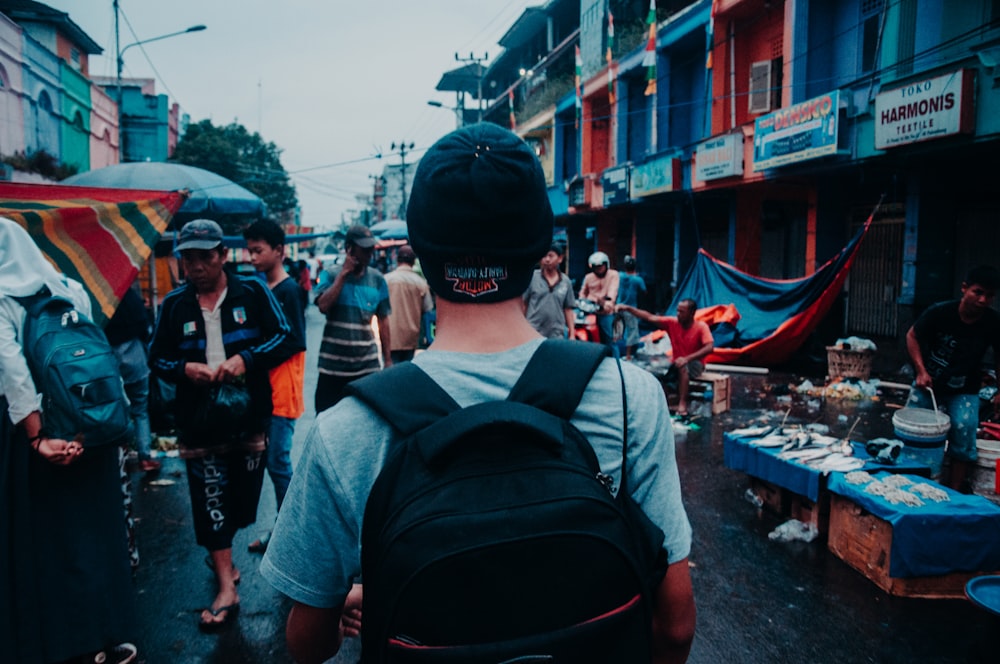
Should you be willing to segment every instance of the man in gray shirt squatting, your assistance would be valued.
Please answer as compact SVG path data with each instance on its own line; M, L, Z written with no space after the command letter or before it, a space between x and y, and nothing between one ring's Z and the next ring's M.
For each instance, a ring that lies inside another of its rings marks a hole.
M408 214L410 239L438 301L437 335L431 347L413 360L462 406L505 398L543 338L525 319L521 298L537 262L549 248L554 223L542 171L533 151L513 133L492 124L475 124L450 133L430 148L417 167ZM344 635L353 636L359 626L360 586L353 585L361 573L360 540L365 502L390 446L397 442L395 430L353 396L319 414L305 444L260 571L273 586L294 601L286 626L287 646L298 662L322 662L337 653ZM637 504L664 533L670 564L654 595L653 663L685 662L695 631L695 608L687 558L691 547L691 528L682 502L671 421L662 389L652 374L627 364L623 366L628 408L628 485ZM609 358L598 368L571 420L592 443L602 468L620 487L622 402L621 379L615 361Z

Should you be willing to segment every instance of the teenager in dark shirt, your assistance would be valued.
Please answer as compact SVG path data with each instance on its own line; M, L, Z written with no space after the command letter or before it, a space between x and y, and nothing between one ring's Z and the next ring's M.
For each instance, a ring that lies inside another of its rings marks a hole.
M1000 280L1000 271L989 265L971 269L961 287L961 299L934 304L921 315L907 333L906 342L916 373L908 404L916 407L931 408L933 402L927 388L933 389L937 402L951 417L948 451L950 466L942 478L942 483L956 490L967 490L966 481L970 470L977 458L976 432L978 427L979 397L983 359L987 349L992 346L995 356L1000 350L1000 314L992 306ZM999 392L994 398L994 408L1000 401Z
M303 350L269 371L273 406L267 453L267 470L274 486L277 509L280 509L292 475L290 454L296 421L304 412L303 386L304 382L305 354ZM280 304L291 328L291 336L304 350L305 346L305 321L301 287L285 268L285 233L275 221L264 219L251 224L244 232L251 262ZM269 531L249 545L250 552L263 553L266 549L270 535Z

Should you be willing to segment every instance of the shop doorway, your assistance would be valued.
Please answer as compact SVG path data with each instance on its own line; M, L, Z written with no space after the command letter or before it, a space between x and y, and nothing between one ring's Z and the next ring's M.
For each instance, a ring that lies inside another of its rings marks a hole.
M896 337L898 333L899 317L898 304L901 290L902 258L905 226L904 211L901 205L890 205L882 207L880 218L875 219L860 247L849 275L847 285L847 328L850 334L869 337ZM852 236L862 227L870 211L866 209L855 212L852 222Z

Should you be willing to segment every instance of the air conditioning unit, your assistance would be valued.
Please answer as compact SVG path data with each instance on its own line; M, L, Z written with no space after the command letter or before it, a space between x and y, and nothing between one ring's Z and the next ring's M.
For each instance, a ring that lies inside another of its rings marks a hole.
M598 205L597 201L602 201L603 196L602 192L601 183L595 179L594 175L588 174L581 177L577 176L567 184L568 207L580 210L589 209Z
M773 60L753 62L750 69L749 94L749 113L754 114L766 113L772 111L772 82Z

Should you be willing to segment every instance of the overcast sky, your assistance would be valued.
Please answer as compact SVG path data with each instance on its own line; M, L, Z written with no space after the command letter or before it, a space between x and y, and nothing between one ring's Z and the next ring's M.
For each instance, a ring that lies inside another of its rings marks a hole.
M206 118L221 126L236 120L283 150L282 163L296 185L305 226L338 226L343 211L358 208L354 195L372 193L371 175L380 174L386 164L399 164L399 155L389 150L392 142L415 142L414 158L456 125L453 111L426 105L429 99L454 108L456 95L434 90L443 72L461 66L454 54L496 57L500 52L497 41L526 7L544 4L544 0L246 0L234 2L219 0L120 0L123 16L120 26L121 46L202 24L208 29L127 49L123 77L155 77L158 93L165 94L196 122ZM105 50L104 56L90 56L90 75L115 76L115 33L112 0L42 0L65 13Z

